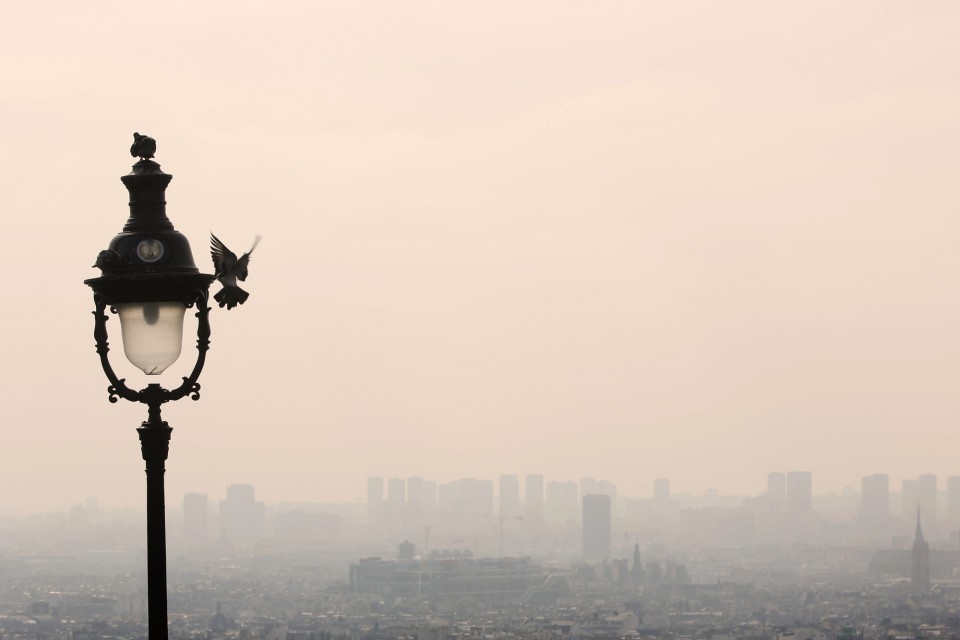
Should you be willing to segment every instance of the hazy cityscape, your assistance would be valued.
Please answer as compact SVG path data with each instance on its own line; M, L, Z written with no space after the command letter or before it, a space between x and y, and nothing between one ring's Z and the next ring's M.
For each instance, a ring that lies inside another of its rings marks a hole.
M4 2L0 164L5 222L0 423L0 640L960 640L960 2L953 0L164 0Z
M769 638L952 637L960 631L960 476L922 475L893 488L886 474L863 476L861 490L819 496L809 471L771 472L753 496L673 494L669 478L656 479L647 497L626 496L605 479L556 480L535 474L438 482L418 476L366 479L366 501L339 504L263 504L250 484L228 485L221 497L189 492L169 513L170 633L175 638L628 638ZM0 525L3 638L90 638L142 635L145 622L143 513L104 508L93 497L65 512L4 519Z

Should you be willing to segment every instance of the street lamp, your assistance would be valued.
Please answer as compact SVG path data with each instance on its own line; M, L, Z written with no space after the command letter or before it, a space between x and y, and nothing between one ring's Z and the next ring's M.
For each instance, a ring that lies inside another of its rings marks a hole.
M114 404L119 398L147 405L148 417L138 429L147 478L148 614L149 640L167 640L167 605L164 474L171 429L161 418L161 405L190 395L193 400L199 400L199 379L209 345L208 289L215 276L200 273L195 264L188 240L173 227L165 212L165 190L171 179L152 159L156 143L150 138L135 133L136 142L130 153L141 156L131 173L121 178L130 195L130 215L122 230L98 256L95 265L103 271L100 277L83 281L94 291L95 340L102 367L109 381L108 400ZM169 390L153 382L138 390L133 390L114 371L108 359L107 309L119 317L124 352L128 360L147 375L158 375L177 360L181 351L185 309L196 307L197 329L197 359L192 371L176 388Z

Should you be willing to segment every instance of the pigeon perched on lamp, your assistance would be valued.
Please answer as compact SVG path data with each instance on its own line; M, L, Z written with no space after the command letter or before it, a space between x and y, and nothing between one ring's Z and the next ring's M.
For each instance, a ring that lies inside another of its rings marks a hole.
M148 160L154 157L156 150L156 141L151 137L134 132L134 142L130 149L131 155L135 157L139 157L143 160Z
M248 274L249 257L261 239L259 235L255 238L252 248L239 258L230 250L215 235L211 233L211 254L215 268L215 276L223 287L214 297L221 308L225 307L229 310L246 301L250 294L237 285L237 281L244 281Z
M99 252L93 267L100 268L103 274L129 263L129 259L123 256L115 250L107 249Z

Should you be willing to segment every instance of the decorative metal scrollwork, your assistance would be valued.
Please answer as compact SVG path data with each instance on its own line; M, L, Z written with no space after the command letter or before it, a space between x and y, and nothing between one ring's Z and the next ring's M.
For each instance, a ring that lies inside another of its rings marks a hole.
M183 382L173 390L164 389L158 384L150 384L138 391L130 389L125 383L125 379L118 378L109 361L109 347L106 323L109 318L105 312L107 305L100 296L95 296L95 324L94 335L96 343L96 350L100 357L102 367L110 383L107 389L109 402L116 403L119 398L148 405L152 420L159 420L160 404L177 400L188 395L194 400L199 400L200 386L197 381L203 369L210 342L209 307L207 306L209 294L207 289L199 291L195 300L184 303L188 308L196 306L198 323L197 334L197 360L189 376L182 378Z

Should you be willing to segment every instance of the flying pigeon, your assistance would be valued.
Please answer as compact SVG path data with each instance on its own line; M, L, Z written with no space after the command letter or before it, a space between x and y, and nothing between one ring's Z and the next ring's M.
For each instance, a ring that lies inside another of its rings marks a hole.
M146 160L153 158L156 151L156 141L151 137L134 132L134 142L130 149L131 155Z
M225 305L228 310L246 301L250 294L237 286L237 280L244 281L248 274L249 257L261 239L261 235L256 236L251 249L239 258L220 241L215 235L211 233L211 254L215 268L215 275L223 287L214 297L222 309Z

